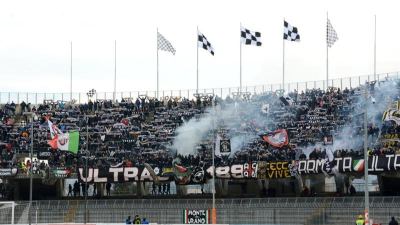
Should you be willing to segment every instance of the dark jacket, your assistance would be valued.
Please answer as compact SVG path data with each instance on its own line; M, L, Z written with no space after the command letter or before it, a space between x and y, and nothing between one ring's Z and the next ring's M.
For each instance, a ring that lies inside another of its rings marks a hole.
M392 217L391 222L390 220L389 225L399 225L397 221L396 221L394 217Z

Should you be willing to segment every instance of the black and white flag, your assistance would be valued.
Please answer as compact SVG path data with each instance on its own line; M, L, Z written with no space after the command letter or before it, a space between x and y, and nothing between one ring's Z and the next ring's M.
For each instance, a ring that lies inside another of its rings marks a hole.
M327 21L327 43L328 47L332 47L334 43L338 40L338 38L337 34L335 30L331 24L329 18Z
M300 35L299 35L297 27L292 26L285 21L284 22L284 32L283 39L285 39L291 41L300 41Z
M198 31L198 47L200 47L208 51L213 55L214 55L214 49L211 44L207 39L202 33Z
M176 50L174 48L170 42L162 35L158 32L157 34L158 46L158 50L161 50L170 52L175 55Z
M243 27L241 27L241 41L243 44L250 45L260 46L262 45L261 38L261 34L262 33L258 32L251 31Z

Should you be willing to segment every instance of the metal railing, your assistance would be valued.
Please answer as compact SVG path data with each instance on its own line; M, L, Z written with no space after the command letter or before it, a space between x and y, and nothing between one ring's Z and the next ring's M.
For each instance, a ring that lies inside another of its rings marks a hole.
M0 104L11 103L11 102L18 103L24 101L35 105L40 104L45 100L62 101L69 101L73 98L77 104L88 102L88 98L87 93L72 93L72 97L70 93L43 93L21 92L0 92ZM367 81L371 81L376 80L377 82L389 79L399 79L399 72L391 72L372 75L366 75L333 79L328 80L328 86L342 89L347 88L353 88L359 86ZM296 82L286 83L284 89L287 91L294 91L292 90L304 91L308 89L327 89L326 80L317 80L315 81ZM246 86L242 88L242 92L247 92L253 94L259 94L267 92L271 92L283 89L281 84L264 84L266 85ZM214 88L200 89L198 93L209 94L211 93L220 97L232 96L236 92L240 92L239 87L229 87L225 88ZM181 90L168 90L160 91L160 97L184 97L190 99L192 99L197 90L193 89L183 89ZM141 95L146 95L149 97L156 97L156 91L127 91L125 92L117 92L116 97L119 101L123 98L131 98L135 99ZM94 100L112 100L114 92L96 92L91 99Z
M217 199L216 203L217 209L217 222L228 224L353 224L357 216L363 212L363 197L331 197L309 198L269 198ZM147 218L150 222L163 223L182 223L183 209L207 209L211 207L211 199L112 199L107 200L89 200L88 205L89 223L122 223L127 216L139 215ZM71 222L82 223L84 219L84 201L68 200L60 200L58 201L37 201L33 205L32 217L40 223L58 223ZM379 223L387 223L391 216L400 217L400 197L371 197L370 206L370 218ZM26 204L17 201L15 222L24 223Z

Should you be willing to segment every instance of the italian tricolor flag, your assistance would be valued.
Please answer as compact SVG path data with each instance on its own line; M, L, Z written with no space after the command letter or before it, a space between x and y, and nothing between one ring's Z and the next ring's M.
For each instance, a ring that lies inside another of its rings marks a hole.
M78 152L79 144L79 133L78 131L74 131L66 133L62 133L55 125L53 125L51 121L47 118L48 123L52 140L49 140L48 143L51 147L53 149L58 149L64 151L69 151L75 154Z
M360 159L358 160L353 160L353 170L356 172L360 172L364 171L364 159Z
M79 142L79 132L77 131L73 131L75 132L64 133L66 134L60 134L56 135L53 139L48 142L52 149L58 149L64 151L69 151L75 154L78 152Z

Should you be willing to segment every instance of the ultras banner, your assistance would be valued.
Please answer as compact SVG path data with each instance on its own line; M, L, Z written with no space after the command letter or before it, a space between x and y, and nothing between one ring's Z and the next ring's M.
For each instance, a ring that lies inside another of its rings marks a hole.
M331 161L326 159L308 160L278 161L280 162L258 162L257 178L262 179L287 178L299 175L316 174L321 174L332 175L335 173L363 173L365 165L364 159L360 158L346 157L341 158L335 158ZM400 155L384 155L380 156L370 156L368 160L368 171L372 174L378 174L384 172L392 172L400 170Z
M355 173L364 171L365 163L363 158L342 157L344 158L336 158L332 161L328 161L324 159L316 160L303 160L293 161L291 167L294 172L300 174L312 174L327 173L329 174L334 172L345 173ZM400 155L383 155L381 156L370 156L368 160L368 171L373 174L377 174L383 172L391 172L395 171L400 170Z
M222 166L216 166L215 171L216 178L223 179L283 179L297 176L317 174L333 175L336 173L362 173L364 170L364 159L347 157L336 158L331 161L325 159L309 160L277 161L267 161L251 162L240 164L234 164ZM120 182L151 181L159 182L168 181L174 181L178 184L183 185L204 183L213 176L213 167L210 166L198 165L187 166L175 164L169 167L164 167L146 164L142 166L128 167L114 167L88 168L88 175L86 176L85 168L78 168L78 177L81 182L86 181L90 183L105 182ZM368 169L371 174L378 174L384 172L392 172L400 170L400 155L385 155L381 156L373 156L369 157Z
M212 178L213 174L213 167L195 166L186 167L181 165L174 165L170 167L164 167L146 165L134 167L112 167L92 168L88 168L88 175L86 176L85 168L78 168L78 178L81 183L86 181L90 183L121 182L146 181L154 181L158 182L167 181L174 181L178 184L186 185L187 184L198 184L205 183L207 179ZM252 163L236 164L224 166L217 166L215 169L215 174L216 178L231 179L253 179L257 178L257 162Z

